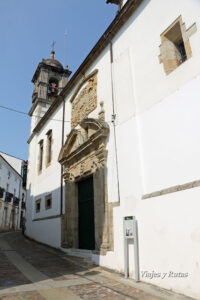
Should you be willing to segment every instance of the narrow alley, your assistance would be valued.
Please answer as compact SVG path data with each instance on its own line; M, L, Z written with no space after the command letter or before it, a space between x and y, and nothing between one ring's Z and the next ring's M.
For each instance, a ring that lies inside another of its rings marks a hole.
M180 296L142 283L134 283L133 280L126 280L121 276L110 271L93 265L88 259L84 258L71 257L57 250L37 243L26 238L19 232L10 232L0 233L0 300L70 300L93 299L126 300L130 299L137 300L160 300L165 299L188 300L192 298Z

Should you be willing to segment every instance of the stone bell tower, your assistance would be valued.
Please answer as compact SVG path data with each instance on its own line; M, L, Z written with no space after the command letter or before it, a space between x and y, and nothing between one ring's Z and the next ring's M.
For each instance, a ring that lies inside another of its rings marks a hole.
M55 53L53 49L51 52L51 57L48 59L42 59L42 62L39 63L37 68L32 79L33 85L34 83L34 88L32 96L32 106L29 112L29 116L33 116L31 124L31 132L37 124L41 118L46 112L50 106L56 99L59 95L59 94L66 84L71 73L68 69L68 67L64 68L60 62L54 58Z

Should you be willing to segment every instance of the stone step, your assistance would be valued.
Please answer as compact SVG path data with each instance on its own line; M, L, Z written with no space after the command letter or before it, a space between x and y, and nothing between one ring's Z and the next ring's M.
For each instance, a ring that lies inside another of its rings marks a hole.
M71 256L73 256L85 258L90 258L91 260L92 256L92 251L90 250L81 249L67 248L67 249L62 247L58 248L65 253Z

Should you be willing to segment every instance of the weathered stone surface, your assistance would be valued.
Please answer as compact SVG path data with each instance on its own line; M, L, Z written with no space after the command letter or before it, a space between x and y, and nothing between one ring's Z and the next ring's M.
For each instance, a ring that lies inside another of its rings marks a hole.
M181 55L178 49L177 48L177 42L180 42L182 39L185 49L186 55L186 59L187 59L191 58L192 54L192 53L189 40L190 36L196 32L197 28L195 23L189 28L186 31L186 27L182 20L182 16L181 16L173 22L161 35L161 39L162 43L160 46L160 49L159 62L163 64L165 72L167 75L169 74L174 70L183 62L182 59Z
M72 129L65 144L61 150L59 157L59 162L65 167L64 176L66 183L66 198L65 202L66 212L63 221L63 245L68 248L78 248L78 181L83 180L89 176L93 176L94 192L94 211L95 233L95 249L105 255L108 250L113 250L113 229L112 206L108 205L107 188L107 167L106 169L107 160L106 139L109 132L109 125L104 121L104 111L102 103L101 105L100 119L84 119L80 124L80 129Z
M86 86L86 87L83 88L79 94L75 99L72 104L71 119L71 124L72 128L76 126L79 123L85 118L97 107L97 79L95 76L94 78L90 78Z

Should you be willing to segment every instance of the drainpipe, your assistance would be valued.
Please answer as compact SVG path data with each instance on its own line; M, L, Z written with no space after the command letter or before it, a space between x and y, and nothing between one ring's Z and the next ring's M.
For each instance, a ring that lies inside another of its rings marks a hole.
M61 188L60 192L61 190L60 199L60 215L64 214L63 213L63 176L62 178L63 174L63 167L61 164L61 183L60 187L61 185L60 189ZM63 111L62 126L62 142L61 147L63 147L64 143L64 131L65 115L65 99L63 99Z
M112 121L114 133L114 137L115 153L116 164L117 178L118 197L118 201L120 204L120 191L119 176L118 159L117 147L116 132L116 126L115 122L116 118L115 108L114 93L114 88L113 71L113 45L111 41L110 42L110 55L111 73L111 81L112 99Z

